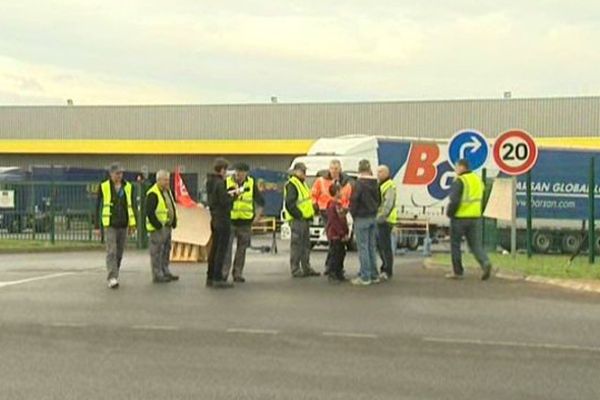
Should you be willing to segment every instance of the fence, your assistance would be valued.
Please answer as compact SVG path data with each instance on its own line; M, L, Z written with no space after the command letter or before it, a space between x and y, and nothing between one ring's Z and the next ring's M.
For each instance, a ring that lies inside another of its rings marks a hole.
M0 183L0 188L6 197L4 207L0 209L0 239L29 240L47 241L51 243L75 241L102 242L102 235L95 235L96 205L99 182L30 182ZM142 199L140 194L145 193L145 183L134 183L134 190L135 202L138 221L143 221ZM138 224L138 236L130 238L140 247L145 245L145 237L144 224Z
M600 210L600 188L596 180L600 175L598 162L592 154L569 153L562 151L566 154L553 154L553 159L543 160L528 174L518 177L517 182L517 249L530 257L534 254L561 254L575 256L581 253L586 253L591 264L595 261L595 256L600 253L600 233L597 229L596 221ZM502 249L510 251L510 223L486 218L483 233L484 243L488 250ZM486 179L486 192L488 196L493 184L493 179ZM550 160L556 165L550 167Z

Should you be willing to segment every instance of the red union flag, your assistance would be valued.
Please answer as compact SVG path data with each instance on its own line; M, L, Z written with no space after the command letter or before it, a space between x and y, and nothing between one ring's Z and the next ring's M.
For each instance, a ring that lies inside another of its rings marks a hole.
M185 207L193 207L197 206L197 203L193 201L189 194L189 193L182 178L178 166L175 171L174 184L175 196L177 203Z

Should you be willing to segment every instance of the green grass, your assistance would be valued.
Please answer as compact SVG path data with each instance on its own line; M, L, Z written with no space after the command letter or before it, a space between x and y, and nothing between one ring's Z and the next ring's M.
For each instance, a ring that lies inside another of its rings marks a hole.
M2 239L1 239L0 242L0 253L17 253L40 252L52 252L75 251L95 250L104 248L102 244L98 242L78 241L56 242L53 246L49 241L35 240Z
M489 255L494 267L503 271L519 273L528 276L539 276L551 278L570 279L600 279L600 257L596 264L590 265L585 255L576 258L569 267L568 263L570 256L566 255L535 255L529 260L525 254L520 254L514 259L509 255L503 255L495 253L490 253ZM433 262L450 266L451 262L450 254L435 254L433 257ZM463 254L463 261L465 268L478 269L478 265L472 255L468 254Z

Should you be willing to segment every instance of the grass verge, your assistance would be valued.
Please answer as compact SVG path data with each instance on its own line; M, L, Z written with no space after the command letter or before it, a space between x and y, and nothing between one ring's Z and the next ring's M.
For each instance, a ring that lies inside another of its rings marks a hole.
M19 253L42 252L58 252L75 251L98 250L103 248L102 244L98 242L80 241L57 242L53 245L49 241L35 240L2 239L0 242L0 253Z
M596 280L600 279L600 260L596 264L590 265L587 261L587 257L577 257L570 266L568 263L570 255L535 255L529 260L525 254L520 254L514 259L509 255L505 255L494 253L489 255L494 267L504 271L518 273L527 276L539 276L551 278ZM451 266L451 258L450 254L434 254L432 259L433 263ZM474 269L479 269L479 266L471 254L463 254L463 261L465 268Z

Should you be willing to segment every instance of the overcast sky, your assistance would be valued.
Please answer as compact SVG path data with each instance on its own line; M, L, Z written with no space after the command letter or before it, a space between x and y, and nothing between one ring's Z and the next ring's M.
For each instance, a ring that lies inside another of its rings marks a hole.
M273 94L283 102L399 100L418 99L498 98L508 89L517 97L600 95L600 1L596 0L277 0L173 0L169 1L149 0L0 0L0 104L64 104L67 98L73 98L76 104L230 103L267 102Z

